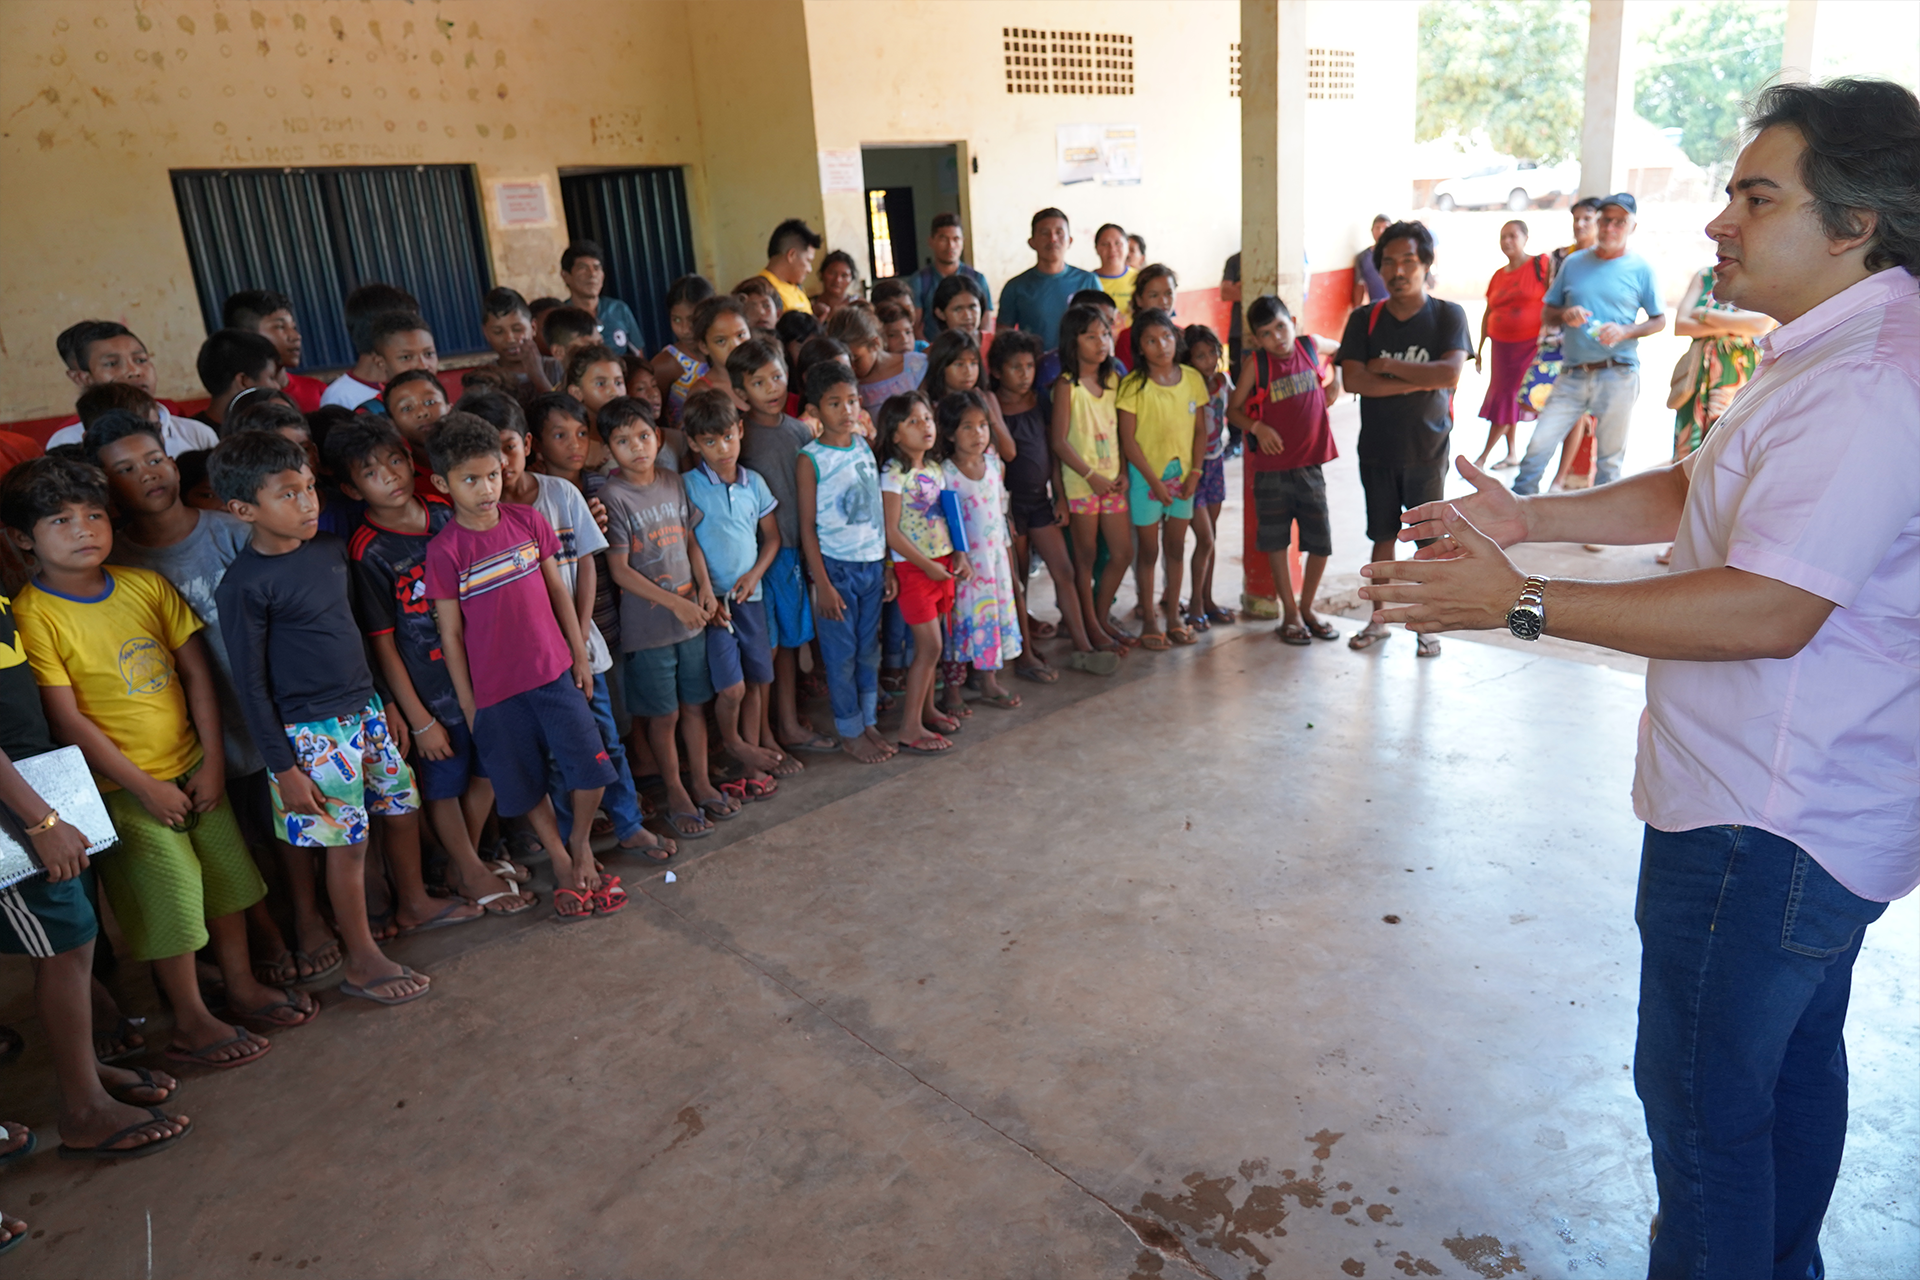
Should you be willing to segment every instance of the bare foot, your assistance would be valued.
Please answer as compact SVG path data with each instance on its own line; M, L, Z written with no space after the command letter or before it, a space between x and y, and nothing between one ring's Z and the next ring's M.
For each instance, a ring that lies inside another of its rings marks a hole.
M429 988L431 980L429 976L398 965L382 956L386 968L366 967L364 978L356 974L356 966L350 962L346 967L345 981L354 986L392 998L402 997Z
M746 743L744 739L737 739L724 745L727 754L752 770L772 772L777 766L785 753Z
M27 1223L0 1212L0 1249L27 1234L30 1229Z
M788 777L802 772L805 766L799 759L790 753L778 752L779 758L778 763L770 767L770 772L776 777Z
M270 1047L270 1042L264 1037L245 1029L214 1021L207 1027L195 1026L192 1030L176 1027L175 1036L167 1051L171 1055L183 1055L205 1065L217 1066L237 1063L263 1055Z
M897 754L897 747L880 733L877 728L869 726L864 732L862 736L885 753L886 757L890 758Z
M892 756L893 752L883 741L876 742L870 730L859 735L843 736L841 740L842 750L857 761L864 764L876 764L884 762Z

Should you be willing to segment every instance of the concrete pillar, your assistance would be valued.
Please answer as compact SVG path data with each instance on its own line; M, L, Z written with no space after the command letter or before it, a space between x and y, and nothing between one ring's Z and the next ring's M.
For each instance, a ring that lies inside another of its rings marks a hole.
M1584 111L1581 135L1581 196L1603 196L1622 189L1628 177L1621 150L1624 132L1620 127L1632 111L1633 91L1630 60L1627 55L1627 17L1625 0L1591 0L1589 36L1584 87Z
M1818 0L1788 0L1780 78L1784 82L1809 82L1813 77L1817 34Z
M1306 0L1242 0L1240 42L1242 163L1241 307L1270 292L1282 298L1295 316L1303 316L1306 293L1305 252L1307 168L1306 79ZM1256 617L1278 616L1274 585L1266 558L1255 546L1255 524L1247 520L1242 554L1245 580L1242 608ZM1249 469L1245 511L1252 511Z

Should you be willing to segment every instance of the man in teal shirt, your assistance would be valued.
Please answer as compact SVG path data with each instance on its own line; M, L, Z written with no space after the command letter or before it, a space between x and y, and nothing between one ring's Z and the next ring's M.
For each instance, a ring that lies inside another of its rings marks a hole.
M1049 207L1033 215L1029 244L1036 253L1036 265L1008 280L1002 289L996 327L1015 328L1036 335L1049 350L1057 344L1059 327L1072 295L1082 290L1100 290L1099 279L1093 272L1066 264L1065 254L1072 241L1068 217L1062 210Z
M1544 297L1543 324L1563 328L1563 362L1551 395L1537 422L1512 488L1516 494L1534 495L1551 456L1583 414L1594 414L1597 457L1595 483L1603 485L1618 479L1632 412L1640 390L1637 338L1662 331L1666 322L1650 263L1625 248L1638 210L1634 196L1623 192L1602 199L1595 246L1567 256Z

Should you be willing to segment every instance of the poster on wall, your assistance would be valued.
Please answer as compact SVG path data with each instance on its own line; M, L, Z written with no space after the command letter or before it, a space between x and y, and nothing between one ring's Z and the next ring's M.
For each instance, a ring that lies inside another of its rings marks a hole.
M860 193L864 191L863 161L860 148L822 149L818 152L821 186L823 194L848 193Z
M1130 124L1077 124L1057 126L1057 161L1058 179L1062 186L1097 181L1102 185L1137 185L1141 180L1141 162L1137 126Z
M497 226L508 229L550 226L554 222L545 183L539 180L496 181L493 186Z

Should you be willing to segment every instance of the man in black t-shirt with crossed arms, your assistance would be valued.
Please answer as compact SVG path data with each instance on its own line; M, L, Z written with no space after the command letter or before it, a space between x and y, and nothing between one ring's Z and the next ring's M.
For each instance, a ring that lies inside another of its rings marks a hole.
M1392 223L1378 238L1370 254L1388 289L1387 299L1352 311L1340 344L1343 385L1362 397L1358 456L1373 557L1375 563L1394 559L1402 511L1442 498L1452 422L1452 396L1471 346L1466 314L1459 305L1428 296L1426 280L1435 255L1432 235L1421 222ZM1388 636L1385 624L1371 622L1348 641L1354 650L1368 649ZM1439 655L1438 637L1420 635L1416 653L1423 658Z

